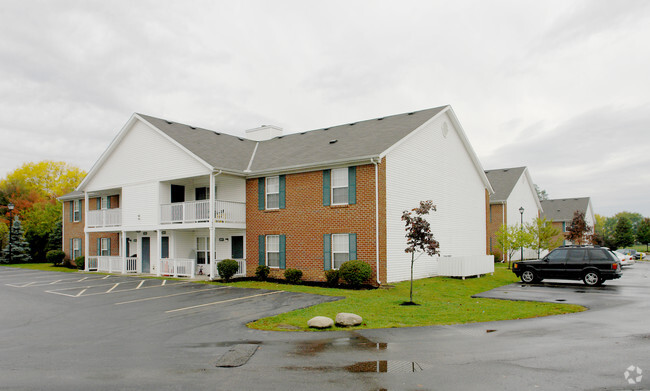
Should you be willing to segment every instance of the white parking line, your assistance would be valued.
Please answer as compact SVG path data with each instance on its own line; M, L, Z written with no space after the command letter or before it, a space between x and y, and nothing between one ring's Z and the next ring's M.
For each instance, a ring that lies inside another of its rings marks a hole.
M229 302L247 299L250 298L264 296L284 292L282 291L274 291L270 292L247 296L231 299L214 302L208 303L187 307L171 310L165 311L165 313L171 313L188 310L198 308L219 304Z
M93 278L85 277L87 278L77 279L76 278L70 279L60 279L53 282L45 281L36 281L16 283L9 283L4 285L19 288L34 287L50 285L57 284L61 285L74 283L85 282L100 280L104 280L107 278Z
M90 293L82 296L84 297L98 295L113 293L126 292L135 290L139 289L141 290L151 288L159 288L163 286L171 286L187 284L192 283L188 281L189 282L181 282L174 284L165 285L165 284L149 286L139 288L135 288L118 290L113 290L116 286L122 283L118 283L108 290L109 291ZM83 292L87 290L98 286L109 285L114 285L112 284L104 284L102 285L81 287L67 288L52 290L44 291L47 293L57 294L65 296L74 297L80 297L80 294L73 295L61 292L62 291L66 291L80 289L84 289Z
M115 289L116 287L120 285L120 283L117 283L112 286L114 287L112 287L107 291L104 293L109 293Z
M184 292L180 293L166 295L146 298L132 300L123 302L115 303L115 305L129 304L133 303L146 301L176 296L197 293L207 291L230 288L232 287L217 287L215 288L211 288L193 291Z
M82 295L87 289L85 289L81 291L74 297L78 297Z
M138 289L144 284L145 280L142 280L138 286L135 288Z

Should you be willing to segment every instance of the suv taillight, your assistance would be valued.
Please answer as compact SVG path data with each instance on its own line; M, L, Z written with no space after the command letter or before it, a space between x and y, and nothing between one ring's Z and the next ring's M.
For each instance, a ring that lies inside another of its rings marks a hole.
M613 265L612 263L612 268L613 270L617 270L618 266L618 263L614 263Z

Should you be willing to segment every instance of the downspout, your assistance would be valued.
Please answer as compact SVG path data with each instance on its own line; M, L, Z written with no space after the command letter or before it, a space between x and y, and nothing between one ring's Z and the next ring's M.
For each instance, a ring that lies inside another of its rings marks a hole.
M375 233L376 237L375 241L376 253L376 281L378 285L381 285L379 269L380 264L379 247L379 222L378 187L378 164L380 161L380 159L375 160L374 158L371 158L370 162L374 165L375 171Z

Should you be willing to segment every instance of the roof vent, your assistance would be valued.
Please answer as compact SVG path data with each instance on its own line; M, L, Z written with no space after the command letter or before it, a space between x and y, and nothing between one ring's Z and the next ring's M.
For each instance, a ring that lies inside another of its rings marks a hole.
M171 125L172 124L174 123L170 121L166 121L167 123Z
M332 139L334 140L330 140L329 143L329 144L333 144L337 142L339 140L336 139Z
M282 135L283 129L279 127L271 125L263 125L257 128L251 129L245 131L247 138L256 141L263 141L268 140Z
M190 126L189 126L191 129L196 130L196 127Z
M379 118L376 120L380 121L384 119L385 118Z
M357 123L350 123L349 126L352 126L356 124Z
M412 112L408 113L408 115L413 115L414 113L415 112Z

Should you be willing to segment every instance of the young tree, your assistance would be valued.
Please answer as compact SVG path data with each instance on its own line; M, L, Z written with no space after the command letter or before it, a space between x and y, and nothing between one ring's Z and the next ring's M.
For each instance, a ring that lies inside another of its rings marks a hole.
M537 251L537 257L540 258L541 250L550 250L561 245L562 241L560 234L560 230L552 225L552 221L544 217L542 218L537 218L531 223L527 225L526 229L530 237L530 248Z
M512 257L522 248L527 248L531 247L532 239L528 232L519 225L511 225L509 226L504 224L500 226L496 233L496 247L501 250L501 251L504 256L504 262L506 257L508 261L508 269L510 266Z
M618 221L614 233L614 241L617 247L625 247L630 246L634 244L635 238L633 231L632 224L628 218L624 216L618 218Z
M31 260L29 253L29 245L24 238L24 234L18 215L14 219L10 232L10 243L3 249L2 254L1 263L7 263L11 262L16 263L25 263Z
M407 210L403 212L401 220L405 222L405 226L407 242L406 253L411 253L412 257L411 264L410 302L404 304L414 304L413 299L413 268L416 252L425 253L430 256L432 256L438 253L439 243L434 238L431 232L429 222L423 216L428 214L431 210L436 211L436 207L431 200L420 202L420 206L409 211Z
M650 218L644 218L639 224L637 228L637 240L642 244L646 244L646 250L647 252L650 242Z
M33 205L31 209L24 210L21 216L25 233L25 237L30 245L30 254L32 258L37 261L44 261L46 253L49 249L50 239L52 233L61 222L61 206L54 201L44 201ZM62 243L60 242L55 249L60 249Z
M585 216L584 212L579 211L575 211L574 214L573 219L565 234L566 239L569 240L575 244L580 245L586 242L586 237L587 233L591 231L592 227L587 224L585 220Z

